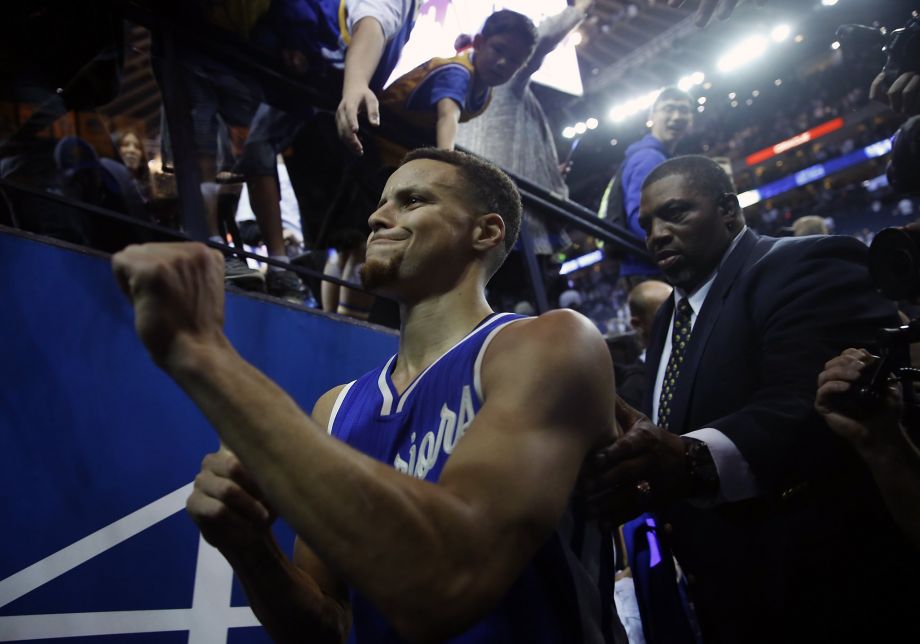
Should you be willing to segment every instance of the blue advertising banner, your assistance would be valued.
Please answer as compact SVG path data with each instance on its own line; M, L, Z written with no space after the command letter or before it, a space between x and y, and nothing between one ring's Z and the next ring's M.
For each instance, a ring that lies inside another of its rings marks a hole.
M0 539L0 641L54 641L81 636L80 642L268 642L224 558L202 540L183 508L203 455L218 448L217 436L185 394L151 362L134 332L132 311L113 280L108 260L0 231L0 295L4 304L0 319L0 515L5 520ZM287 391L308 412L320 394L377 366L397 350L397 335L376 328L228 292L225 330L239 352ZM294 535L281 524L276 529L280 544L289 549Z

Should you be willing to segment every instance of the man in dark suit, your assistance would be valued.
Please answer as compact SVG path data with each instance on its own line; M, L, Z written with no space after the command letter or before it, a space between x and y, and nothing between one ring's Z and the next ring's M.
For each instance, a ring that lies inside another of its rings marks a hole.
M644 407L648 417L620 404L618 417L627 434L596 457L595 472L587 484L589 508L614 522L657 508L664 522L662 531L683 567L705 643L781 642L920 641L918 621L911 617L920 605L920 553L905 542L888 517L866 468L854 458L813 409L817 378L825 363L845 348L872 342L877 328L896 322L894 307L870 289L864 245L849 238L821 236L778 239L761 237L746 228L730 178L706 157L688 156L667 161L652 172L643 185L640 222L646 232L648 249L676 292L658 313L647 355L649 387Z

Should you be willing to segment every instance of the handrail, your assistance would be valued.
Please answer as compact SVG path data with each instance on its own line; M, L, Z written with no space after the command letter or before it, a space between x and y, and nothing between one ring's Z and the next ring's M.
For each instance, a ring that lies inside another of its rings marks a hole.
M171 241L199 241L222 252L253 259L266 264L293 271L304 277L316 278L355 290L370 294L359 285L341 279L297 264L283 262L269 257L250 252L244 249L215 242L209 239L199 240L181 231L104 208L69 197L41 190L0 178L0 192L8 189L80 209L95 216L106 218L153 231Z

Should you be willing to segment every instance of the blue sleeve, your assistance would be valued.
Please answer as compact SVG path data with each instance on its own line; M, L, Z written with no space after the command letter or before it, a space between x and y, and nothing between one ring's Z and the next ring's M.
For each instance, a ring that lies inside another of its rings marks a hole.
M471 74L464 68L458 65L448 65L432 73L417 90L406 107L411 110L427 111L436 110L438 102L444 98L451 98L463 109L471 79Z
M641 239L646 237L638 222L641 191L642 183L655 167L667 160L665 155L655 149L643 149L630 156L623 167L622 184L627 221L629 230Z

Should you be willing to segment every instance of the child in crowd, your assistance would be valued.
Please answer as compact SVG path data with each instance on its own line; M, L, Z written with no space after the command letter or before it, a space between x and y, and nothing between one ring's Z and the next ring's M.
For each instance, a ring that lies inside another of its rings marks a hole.
M461 37L457 42L458 55L450 58L433 58L399 78L384 92L381 103L416 130L416 134L429 141L434 129L437 148L453 149L458 123L467 121L481 114L487 107L491 98L491 88L505 83L525 64L532 53L537 40L537 31L530 19L523 15L509 10L503 10L492 14L486 21L480 33L473 38Z

